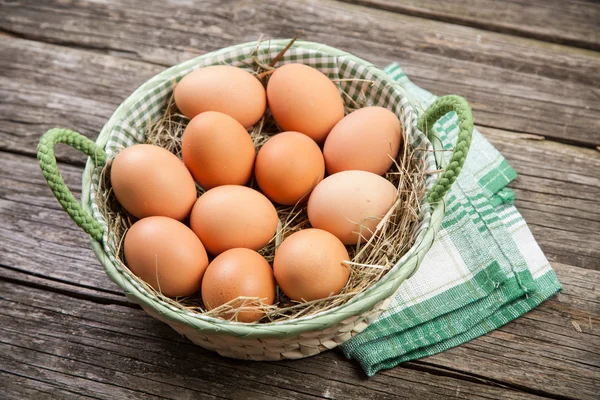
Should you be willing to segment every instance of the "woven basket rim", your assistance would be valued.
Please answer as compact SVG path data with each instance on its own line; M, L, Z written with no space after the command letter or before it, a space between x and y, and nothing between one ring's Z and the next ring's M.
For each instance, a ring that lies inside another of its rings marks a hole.
M148 307L160 315L173 322L187 325L204 332L230 334L243 338L280 337L295 336L306 332L326 329L371 308L378 302L393 295L400 283L413 273L430 247L440 227L445 211L445 201L432 205L431 223L420 242L413 245L413 253L405 259L404 257L379 281L362 293L340 306L315 314L297 319L263 324L248 324L222 320L197 314L192 315L182 310L174 310L167 307L158 299L153 300L138 291L111 262L101 243L92 239L92 247L97 257L102 264L107 274L124 292L127 296L144 307ZM258 42L249 42L214 51L176 65L167 69L151 78L134 91L117 109L105 125L95 143L104 149L112 128L123 116L133 103L150 91L153 87L180 71L192 67L204 58L237 48L256 47ZM370 72L385 80L391 80L387 74L370 63L344 51L319 43L303 41L296 41L293 46L323 52L332 56L347 58L368 68ZM82 180L82 203L84 210L91 214L91 178L94 165L88 159ZM414 112L417 113L414 100L405 89L398 85L394 85L394 89L407 99ZM288 39L270 40L270 45L284 46L290 43ZM442 161L436 155L436 161L439 167ZM433 147L440 141L432 141Z

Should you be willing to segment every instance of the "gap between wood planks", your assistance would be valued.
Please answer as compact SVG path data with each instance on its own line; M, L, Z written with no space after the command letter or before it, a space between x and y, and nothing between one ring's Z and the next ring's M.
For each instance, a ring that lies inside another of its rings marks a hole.
M568 400L573 398L568 396L558 395L542 389L532 389L525 385L508 384L499 379L491 379L481 375L473 374L468 374L456 369L445 367L440 367L430 362L416 360L409 362L412 369L419 370L430 374L432 369L437 370L446 376L455 377L477 383L488 384L513 390L521 391L539 396L560 400Z
M399 2L392 0L340 0L340 1L418 17L523 37L527 37L548 42L573 46L596 51L600 50L600 35L597 31L597 22L600 18L600 5L593 2L584 2L569 0L550 1L546 0L505 2L500 6L496 0L475 0L463 1L459 4L452 0L411 0ZM560 6L566 8L561 11Z
M83 302L72 302L61 295L49 297L48 293L13 286L7 287L0 278L0 285L10 301L18 301L0 310L0 317L10 318L13 324L2 323L8 343L21 349L16 355L28 365L57 373L66 372L62 363L82 363L77 375L70 376L83 378L90 373L95 375L109 368L93 381L99 384L112 375L111 370L132 377L132 390L136 390L136 381L143 382L148 394L156 395L161 384L180 386L181 375L192 371L195 379L201 379L204 384L228 384L238 374L251 385L259 384L262 391L266 383L282 390L318 397L318 386L323 383L324 376L328 384L335 382L344 388L336 388L348 398L369 393L372 398L389 397L398 390L398 386L411 385L422 395L422 376L409 371L426 372L431 375L426 384L433 386L426 391L438 397L452 397L455 380L461 380L462 393L455 394L493 398L532 398L525 393L550 396L557 399L574 398L543 390L509 383L445 366L436 365L430 359L403 364L401 368L383 372L368 380L357 379L361 374L356 365L343 360L339 354L330 352L317 357L293 362L273 363L256 363L222 359L214 354L200 349L180 337L164 324L152 320L142 312L124 311L113 306L105 310ZM292 380L266 382L261 376L276 376L281 373L280 367L288 370L284 375ZM41 352L52 360L41 361L39 356L27 355L31 352ZM299 386L293 382L307 379L318 382ZM194 353L202 353L202 363L206 368L200 367ZM205 376L208 371L218 374L220 378L215 380ZM176 382L168 371L174 368L177 375ZM32 341L21 337L31 335L30 331L35 331ZM190 381L191 390L196 390L199 386ZM143 346L147 354L141 354L138 346ZM115 357L123 360L118 364L111 360ZM120 388L123 377L114 384ZM172 363L187 365L174 367ZM315 371L330 372L321 375ZM10 326L18 326L15 332ZM162 354L156 359L155 354Z
M119 56L127 55L133 58L137 58L140 56L134 51L106 46L96 46L87 44L79 43L75 41L68 41L62 40L58 41L48 40L41 35L31 34L24 34L17 31L13 31L0 27L0 37L5 37L24 40L35 41L42 43L52 44L58 46L73 49L93 52L101 54L121 55ZM166 63L155 62L146 60L145 63L167 68L173 66Z
M111 305L117 305L136 309L140 309L139 305L130 301L116 286L114 290L108 290L98 287L94 287L52 277L34 274L32 272L1 264L0 265L0 279L7 282L47 291L60 294L74 298L93 302L98 304ZM97 268L102 268L99 264Z

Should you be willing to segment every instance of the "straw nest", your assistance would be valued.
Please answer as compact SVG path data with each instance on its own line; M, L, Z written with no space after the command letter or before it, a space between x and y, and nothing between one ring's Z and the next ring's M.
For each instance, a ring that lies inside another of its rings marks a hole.
M212 310L206 310L199 293L188 297L168 298L138 278L128 270L124 262L122 244L127 231L136 220L118 202L111 188L110 176L111 160L106 164L101 172L96 194L99 208L108 223L110 248L124 271L129 274L151 293L161 300L175 307L207 316L235 320L238 312L261 309L266 315L259 323L282 321L313 315L342 305L369 288L383 277L412 245L421 216L421 202L425 194L424 163L415 157L414 150L404 139L400 153L385 177L397 187L397 197L392 207L380 221L373 236L364 243L347 247L351 260L346 263L350 270L350 278L340 294L325 299L308 302L297 302L289 299L278 288L275 305L264 305L260 299L241 297ZM189 119L180 114L171 95L161 117L156 121L148 121L145 127L145 143L161 146L181 158L181 139ZM276 206L280 222L276 235L259 253L272 263L278 245L288 236L295 232L310 227L305 203L294 206ZM267 109L262 119L249 131L257 151L273 135L281 132ZM265 86L277 60L277 56L268 66L257 61L250 66ZM366 105L346 97L347 113ZM252 181L249 186L259 191L257 184ZM197 187L199 196L205 191ZM367 81L360 81L364 84L373 84Z

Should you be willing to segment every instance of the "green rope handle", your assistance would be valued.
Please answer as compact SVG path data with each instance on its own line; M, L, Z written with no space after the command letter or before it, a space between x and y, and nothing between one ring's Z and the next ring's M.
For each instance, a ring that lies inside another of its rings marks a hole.
M457 141L450 162L446 167L442 174L428 194L428 203L434 203L439 202L450 189L460 173L466 159L471 142L473 129L473 118L471 109L468 103L464 98L454 95L448 95L437 99L420 117L418 123L418 128L430 137L430 131L434 124L441 118L450 112L455 111L458 117L459 129Z
M40 162L40 166L48 185L63 208L75 222L79 226L96 240L101 241L103 233L102 225L91 217L83 208L67 187L58 169L57 162L54 153L54 145L58 143L63 143L81 151L91 157L96 166L100 166L104 164L106 160L106 153L92 141L80 134L70 130L58 128L54 128L46 132L41 138L38 147L37 157Z

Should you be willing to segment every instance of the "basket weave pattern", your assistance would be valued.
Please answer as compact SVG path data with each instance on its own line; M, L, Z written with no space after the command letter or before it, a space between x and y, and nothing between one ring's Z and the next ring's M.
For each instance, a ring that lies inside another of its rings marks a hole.
M224 356L232 358L259 361L277 361L287 359L297 359L311 356L334 348L360 333L388 307L391 299L389 298L379 302L370 310L359 315L350 317L342 321L338 325L319 331L308 331L291 337L281 338L275 337L267 338L245 339L230 335L205 333L197 331L188 325L171 321L162 317L151 309L144 307L146 312L155 318L168 324L179 333L185 336L195 344Z

